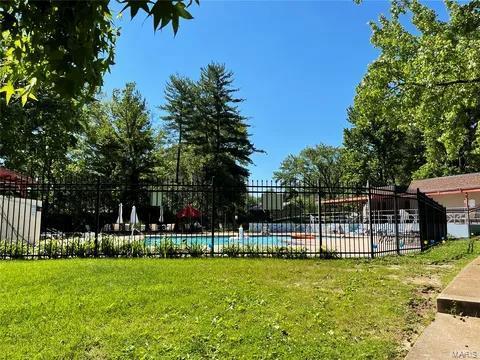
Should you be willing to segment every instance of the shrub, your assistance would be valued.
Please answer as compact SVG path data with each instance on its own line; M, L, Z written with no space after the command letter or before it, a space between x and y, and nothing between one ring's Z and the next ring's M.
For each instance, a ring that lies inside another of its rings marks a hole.
M159 244L155 244L155 253L159 254L161 257L168 258L174 258L181 257L183 253L182 248L182 247L173 242L171 239L162 239Z
M114 257L119 255L119 251L118 247L115 246L114 240L115 239L110 236L102 236L100 243L100 253L105 256L108 257Z
M260 247L248 244L244 247L243 251L243 255L247 257L260 257L262 252Z
M241 247L238 245L232 244L230 245L224 246L222 249L222 253L227 256L230 257L237 257L239 256L241 252Z
M90 240L88 240L77 243L76 248L76 256L81 258L90 257L94 255L95 246L94 242Z
M189 245L186 245L186 249L188 254L192 257L201 257L205 254L206 250L204 246L200 244L193 244Z
M307 257L307 249L305 248L294 248L290 249L286 254L286 258L293 259L306 259Z
M283 247L275 246L267 249L267 253L271 256L277 258L285 258L288 252L288 248L287 247Z
M146 247L143 241L138 240L134 240L132 241L128 241L121 244L118 248L118 255L122 256L131 257L142 257L146 255L147 254Z
M17 242L15 241L2 240L1 242L0 240L0 252L6 257L14 259L22 258L27 255L28 249L28 244L24 241Z
M40 248L39 254L44 257L47 257L53 259L60 258L62 255L62 248L61 244L58 240L54 239L46 239L45 241L41 243Z
M322 246L322 248L320 256L321 259L339 259L341 256L335 251L336 250L328 249L324 246Z

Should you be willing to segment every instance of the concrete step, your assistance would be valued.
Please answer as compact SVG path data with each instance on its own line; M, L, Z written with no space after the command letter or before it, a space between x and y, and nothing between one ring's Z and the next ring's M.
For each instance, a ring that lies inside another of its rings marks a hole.
M437 313L434 321L429 325L418 339L408 354L405 359L410 360L429 359L427 360L460 359L480 359L480 318L470 317L462 317L440 313Z
M437 311L441 313L450 314L454 314L473 317L480 317L480 256L463 269L447 287L442 292L437 298Z

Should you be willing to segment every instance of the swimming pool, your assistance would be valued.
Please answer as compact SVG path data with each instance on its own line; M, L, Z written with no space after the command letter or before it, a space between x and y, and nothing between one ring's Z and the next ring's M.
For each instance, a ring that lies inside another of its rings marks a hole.
M285 246L291 244L292 238L289 236L281 235L271 235L245 236L242 240L234 236L222 235L215 235L213 238L213 244L216 246L243 245L242 246L248 245L253 246ZM212 235L191 235L183 236L179 234L174 235L158 236L145 236L145 244L153 246L158 245L165 241L171 241L178 245L184 244L187 245L204 245L212 248Z

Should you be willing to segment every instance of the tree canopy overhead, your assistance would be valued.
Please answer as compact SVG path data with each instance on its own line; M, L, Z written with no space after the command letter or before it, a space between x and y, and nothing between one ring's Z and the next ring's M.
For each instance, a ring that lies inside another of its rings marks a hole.
M115 41L119 33L114 23L110 3L114 0L102 0L94 1L72 0L67 1L49 0L39 1L29 0L0 1L0 92L4 94L7 104L13 99L20 99L24 105L29 98L35 99L38 86L45 89L50 88L57 93L70 98L79 98L84 95L92 96L102 84L103 75L109 70L114 61L114 53ZM163 28L171 23L175 35L179 27L180 19L193 19L187 8L193 1L173 0L120 0L124 6L122 11L129 11L133 19L139 12L152 19L154 30Z
M417 1L392 1L390 17L381 16L378 22L372 22L372 44L380 50L380 55L369 67L367 72L357 89L354 103L349 113L349 120L353 127L345 133L345 144L351 157L366 164L365 170L389 182L399 181L407 183L410 177L440 176L480 170L480 149L478 123L480 110L480 0L465 4L447 0L445 4L448 14L448 21L440 20L433 10ZM416 31L408 31L404 24L410 20ZM378 174L379 168L388 171L391 175Z

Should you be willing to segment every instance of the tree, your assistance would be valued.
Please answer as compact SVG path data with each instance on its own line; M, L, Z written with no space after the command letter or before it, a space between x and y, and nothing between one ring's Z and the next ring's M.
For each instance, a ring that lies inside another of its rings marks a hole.
M360 111L359 107L363 110L372 108L365 105L360 99L356 98L355 106L348 111L348 120L353 126L344 130L344 143L345 149L343 154L344 178L350 182L365 186L368 180L371 184L379 185L396 184L408 185L411 181L412 173L418 169L424 161L424 148L421 141L421 135L416 128L403 130L395 124L393 114L387 115L373 111ZM378 106L374 106L373 110L378 110Z
M378 23L372 23L372 44L380 50L380 56L369 66L368 71L358 88L349 118L354 128L345 132L346 147L351 156L361 157L367 153L370 159L366 164L369 173L379 176L379 180L390 182L417 177L440 176L480 170L480 150L478 127L480 79L480 65L476 60L480 54L480 1L475 1L465 4L449 1L445 2L449 21L440 21L432 10L416 1L392 2L390 19L382 15ZM409 32L403 24L410 18L416 32ZM389 174L379 174L379 168L385 169ZM400 167L397 159L401 159L406 165Z
M185 136L186 142L194 146L198 154L205 158L203 169L205 179L216 179L217 183L229 188L244 188L249 172L246 166L251 163L250 155L257 151L249 139L247 119L241 115L237 105L244 100L234 96L238 90L232 87L233 81L233 73L227 70L224 65L213 63L202 69L198 86L199 95L196 102L196 113L186 127Z
M161 110L165 111L166 115L162 117L166 124L166 130L171 133L176 133L178 140L176 146L177 155L176 158L176 168L175 172L176 176L176 182L178 183L180 175L180 169L183 134L186 126L193 121L193 116L195 116L196 108L196 99L198 96L198 91L195 83L190 79L176 75L173 75L167 84L165 94L166 104L161 106Z
M0 1L0 92L4 92L7 105L12 99L20 99L24 105L29 98L36 99L37 87L49 88L65 97L80 99L82 95L93 96L102 82L103 75L114 62L114 45L119 32L114 26L110 0L90 1L76 0L62 1L48 0L42 1L24 0ZM141 11L153 20L154 30L163 28L171 22L174 33L178 30L180 19L193 19L187 8L192 2L187 4L181 0L121 0L125 5L122 11L129 9L132 19Z
M180 169L179 173L185 178L195 178L204 182L214 181L217 192L216 204L220 207L229 207L232 211L235 206L242 206L243 195L246 191L246 182L249 172L247 167L251 162L250 155L257 150L249 140L247 119L241 115L238 104L244 100L234 96L238 90L233 87L233 73L227 70L224 65L213 63L202 69L199 81L195 82L188 79L175 76L171 78L166 91L166 103L162 108L165 112L166 129L170 136L178 139L176 144L169 149L160 151L168 154L174 147L179 155L181 146L183 155L187 161L182 161L178 155L176 163Z
M282 162L278 171L274 172L275 179L287 184L293 184L299 181L308 186L316 186L320 183L329 193L333 193L335 188L341 185L341 182L344 175L343 157L341 148L322 144L311 147L307 147L301 151L298 155L289 155Z
M54 177L64 171L64 167L69 163L68 151L77 145L78 136L83 130L83 123L79 121L80 112L77 106L70 100L64 99L52 92L42 92L35 103L30 102L23 107L19 103L7 106L4 99L0 99L0 158L4 165L11 169L26 173L34 177Z
M154 175L159 178L167 181L171 181L178 168L179 177L177 183L200 182L204 181L203 176L203 165L204 159L199 155L194 146L183 143L181 151L181 157L179 158L178 144L171 141L167 135L163 134L157 143L157 149L155 153L155 158Z
M87 139L82 162L85 166L84 172L97 175L115 181L119 181L128 185L135 185L151 176L153 172L155 156L156 136L152 127L150 116L146 103L139 92L135 87L135 83L127 83L123 90L116 89L113 92L111 101L97 104L88 110L87 114L90 126L87 133Z

